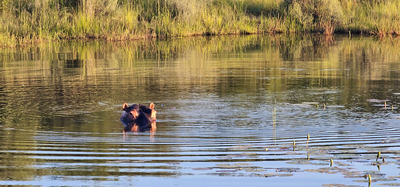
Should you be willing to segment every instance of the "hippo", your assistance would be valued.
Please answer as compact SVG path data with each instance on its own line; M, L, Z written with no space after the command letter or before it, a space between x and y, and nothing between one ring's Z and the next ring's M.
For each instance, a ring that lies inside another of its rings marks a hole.
M141 132L149 130L151 132L155 132L156 128L156 110L154 110L155 105L151 102L149 106L138 104L134 104L130 106L126 103L124 103L122 107L124 111L121 116L120 120L125 127L124 132L132 131L135 132Z

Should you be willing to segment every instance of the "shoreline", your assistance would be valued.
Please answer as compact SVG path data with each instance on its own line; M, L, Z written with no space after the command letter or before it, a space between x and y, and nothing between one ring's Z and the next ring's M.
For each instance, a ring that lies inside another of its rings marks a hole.
M63 38L47 40L45 39L38 39L24 40L21 42L13 43L13 45L0 45L0 49L3 48L9 48L28 47L39 44L45 44L51 42L89 42L93 41L116 42L123 42L154 39L166 40L171 39L181 38L200 37L223 36L237 36L260 35L269 35L273 36L284 35L298 36L307 35L315 35L328 38L333 38L337 36L359 37L363 36L370 37L376 37L380 38L389 37L400 38L400 34L395 34L389 33L391 34L380 35L372 33L367 33L365 34L361 32L355 33L336 32L330 35L326 35L321 32L315 32L293 33L286 33L278 32L274 33L264 32L257 33L250 33L242 34L238 33L218 34L194 34L182 36L161 37L157 36L144 36L130 37L122 38L117 36L112 38L96 37L79 37Z

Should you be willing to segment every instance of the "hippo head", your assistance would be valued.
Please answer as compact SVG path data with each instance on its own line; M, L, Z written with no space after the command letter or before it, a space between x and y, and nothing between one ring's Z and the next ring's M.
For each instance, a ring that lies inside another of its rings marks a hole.
M140 113L140 109L138 104L137 106L136 104L130 106L126 103L123 104L123 109L124 111L120 118L121 122L126 122L128 123L136 121L139 117Z
M124 125L125 127L132 126L138 126L140 130L141 129L145 129L149 128L150 130L155 127L156 117L156 113L157 113L154 109L155 104L151 103L149 106L137 104L134 104L130 106L126 103L123 104L123 108L124 112L121 116L120 120Z

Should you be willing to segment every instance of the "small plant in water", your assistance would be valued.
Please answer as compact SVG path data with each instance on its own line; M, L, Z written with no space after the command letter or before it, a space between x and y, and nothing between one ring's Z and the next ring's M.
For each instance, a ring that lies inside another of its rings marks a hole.
M379 151L377 155L377 156L376 160L377 162L380 157L381 152Z

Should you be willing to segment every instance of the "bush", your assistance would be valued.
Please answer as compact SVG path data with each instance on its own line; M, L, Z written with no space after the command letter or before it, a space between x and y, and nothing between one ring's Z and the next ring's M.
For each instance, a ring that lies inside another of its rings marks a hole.
M118 0L81 0L80 4L82 12L86 14L87 16L91 17L108 16L112 14L117 10L118 6Z
M315 30L322 31L326 34L332 34L336 26L344 23L344 15L343 10L341 4L338 0L285 0L280 7L282 13L287 15L289 19L293 20L297 24L304 30Z

